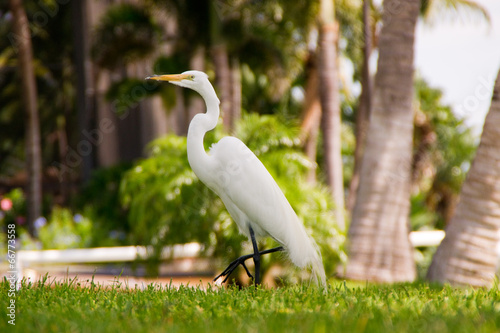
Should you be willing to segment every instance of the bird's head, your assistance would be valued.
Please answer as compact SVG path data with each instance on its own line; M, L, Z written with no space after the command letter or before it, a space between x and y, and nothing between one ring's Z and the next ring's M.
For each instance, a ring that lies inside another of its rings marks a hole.
M212 95L216 95L206 73L199 71L193 70L189 70L184 72L180 74L162 75L154 75L146 77L147 80L166 81L171 83L182 87L189 88L196 91L203 96Z

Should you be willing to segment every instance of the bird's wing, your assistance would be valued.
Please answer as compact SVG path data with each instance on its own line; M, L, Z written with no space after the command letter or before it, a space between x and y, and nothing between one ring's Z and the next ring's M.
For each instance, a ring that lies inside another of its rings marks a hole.
M250 149L238 139L233 137L225 137L212 147L210 154L217 162L217 171L212 176L213 189L223 200L234 219L238 220L246 217L248 221L236 221L244 233L248 235L247 223L251 223L256 235L263 236L269 235L286 246L286 231L296 224L301 223L281 190L266 168Z

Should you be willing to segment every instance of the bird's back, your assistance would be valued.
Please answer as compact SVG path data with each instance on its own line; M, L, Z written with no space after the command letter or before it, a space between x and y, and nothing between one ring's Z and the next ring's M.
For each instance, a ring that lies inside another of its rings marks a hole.
M271 175L261 162L249 148L237 138L231 137L225 137L212 147L209 154L212 161L212 169L209 179L200 179L220 196L229 212L238 225L241 232L248 236L250 224L258 237L270 236L284 246L292 262L299 267L312 266L319 278L323 283L325 278L320 252L315 242L307 234L303 225L281 190Z

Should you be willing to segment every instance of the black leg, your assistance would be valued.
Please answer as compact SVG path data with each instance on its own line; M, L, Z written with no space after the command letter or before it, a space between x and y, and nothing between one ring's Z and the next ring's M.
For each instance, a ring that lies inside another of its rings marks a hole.
M256 286L260 284L260 254L258 248L258 247L252 227L249 227L251 239L254 251L253 258L255 269L255 277L254 282Z
M262 255L284 250L283 246L273 248L268 250L258 251L257 243L255 237L253 229L250 226L250 232L252 243L254 249L254 253L252 254L242 256L236 259L232 262L229 265L223 272L214 278L214 282L221 277L225 277L222 283L225 283L228 279L231 273L241 264L249 277L254 279L256 285L260 284L260 256ZM245 260L253 258L255 265L255 279L251 274L245 264Z

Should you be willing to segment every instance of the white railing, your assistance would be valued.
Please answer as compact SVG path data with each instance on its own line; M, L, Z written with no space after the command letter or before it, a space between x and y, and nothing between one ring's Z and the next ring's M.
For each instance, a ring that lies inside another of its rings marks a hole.
M20 278L22 277L24 269L32 265L43 264L68 264L91 263L122 262L132 261L142 258L147 258L151 250L144 246L125 246L123 247L111 247L91 248L56 250L22 250L17 252L16 263L16 268ZM187 243L164 247L161 254L160 259L182 259L195 258L199 256L201 252L201 245L198 243Z
M410 241L414 247L427 247L438 246L445 237L445 232L442 230L433 230L431 231L416 231L410 232L409 237Z
M126 246L122 247L107 247L58 250L22 250L17 252L16 266L19 279L24 276L24 269L28 268L33 265L44 264L70 264L93 263L118 262L125 262L148 257L148 248L143 246ZM188 243L165 247L162 252L160 259L193 259L199 257L201 250L201 245L198 243ZM411 232L409 236L411 244L415 247L429 247L439 245L445 235L444 231L438 230L433 231L419 231Z

